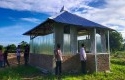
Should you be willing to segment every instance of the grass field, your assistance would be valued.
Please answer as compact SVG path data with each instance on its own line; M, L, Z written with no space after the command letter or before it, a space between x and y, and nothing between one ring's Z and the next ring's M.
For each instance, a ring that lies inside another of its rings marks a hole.
M119 57L115 55L114 54L111 58L111 68L110 72L101 72L90 74L82 75L84 74L63 74L63 75L59 77L54 75L48 74L44 74L42 73L37 69L33 67L29 66L24 66L22 65L18 66L14 66L3 68L0 69L0 80L125 80L125 57L122 56L121 58L121 56Z

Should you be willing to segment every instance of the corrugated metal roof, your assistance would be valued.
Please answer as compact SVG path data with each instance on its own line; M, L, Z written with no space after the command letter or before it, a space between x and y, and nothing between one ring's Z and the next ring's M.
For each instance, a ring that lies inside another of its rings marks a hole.
M86 27L95 27L104 28L111 29L109 28L99 24L86 19L79 16L71 13L67 11L63 11L62 13L54 17L50 17L49 19L51 19L57 22L65 23L69 24L78 25Z
M101 28L110 30L114 30L112 29L107 27L99 24L86 19L77 15L71 13L67 11L63 11L61 12L55 16L50 17L44 22L34 28L29 31L25 33L24 34L24 35L28 35L33 31L34 33L33 29L34 30L40 27L44 27L42 25L46 23L47 21L51 20L55 22L67 24L76 25L78 25L75 27L80 26L82 29L82 27L85 28Z

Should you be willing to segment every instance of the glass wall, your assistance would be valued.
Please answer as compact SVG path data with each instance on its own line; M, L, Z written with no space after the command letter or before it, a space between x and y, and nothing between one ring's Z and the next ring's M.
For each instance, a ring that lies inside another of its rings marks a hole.
M91 31L91 33L90 33L90 40L91 40L91 53L95 53L95 49L96 49L96 53L106 53L106 40L105 40L105 32L103 30L98 30L98 29L96 29L96 34L95 34L94 30ZM96 48L95 48L95 40L96 40ZM96 36L96 37L95 36ZM96 38L96 39L95 39Z
M95 39L94 35L94 33L95 35L94 30L91 30L86 34L87 31L81 31L82 34L82 32L85 33L81 35L83 36L78 36L78 51L80 48L82 43L84 43L86 52L89 53L94 53L95 51L95 43L94 45L95 41L94 37ZM97 53L106 53L106 45L105 32L102 30L97 30L95 37L96 35L96 49Z
M106 53L107 52L106 49L106 40L105 33L102 29L99 33L96 33L96 42L97 46L96 44L97 49L97 53Z
M30 41L31 47L30 53L31 52L32 53L45 54L53 54L54 47L54 43L53 34L47 34L49 35L42 36L38 36L33 39Z
M66 26L64 27L63 36L63 54L76 54L77 52L77 29L75 27L71 26Z
M63 50L64 54L70 54L71 52L71 48L70 44L71 46L70 41L70 34L64 34L64 39Z
M101 40L101 36L98 34L96 34L96 41L97 53L102 53L102 47Z
M82 42L85 46L86 53L90 53L91 51L90 47L91 43L90 40L89 35L86 35L82 36L78 36L78 52L80 50Z
M71 42L70 35L70 26L66 26L64 27L63 36L63 54L70 54L71 52L71 47L70 44L71 46L70 40Z

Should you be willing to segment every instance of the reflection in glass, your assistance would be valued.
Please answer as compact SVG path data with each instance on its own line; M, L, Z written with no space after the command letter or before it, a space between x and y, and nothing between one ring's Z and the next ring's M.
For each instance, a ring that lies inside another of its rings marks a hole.
M102 47L101 44L102 46L101 41L101 36L98 34L96 34L96 41L97 53L102 53Z
M31 48L30 52L32 53L45 54L54 54L52 53L53 51L54 44L53 39L53 34L47 34L49 35L42 36L38 36L30 41L31 47Z
M70 54L71 53L70 46L70 34L64 34L64 43L63 45L64 51L63 50L64 54Z

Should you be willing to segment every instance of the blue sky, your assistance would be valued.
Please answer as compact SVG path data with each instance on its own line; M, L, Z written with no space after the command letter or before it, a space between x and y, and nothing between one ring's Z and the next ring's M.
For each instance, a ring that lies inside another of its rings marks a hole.
M18 45L21 41L25 41L29 42L29 36L27 36L21 35L25 32L31 29L45 20L49 17L58 13L63 5L65 6L65 10L66 10L73 13L83 17L92 21L96 22L114 29L122 33L122 34L125 39L125 5L124 7L125 3L124 0L48 0L25 0L0 0L0 45L5 45L5 46L9 44L14 44Z

